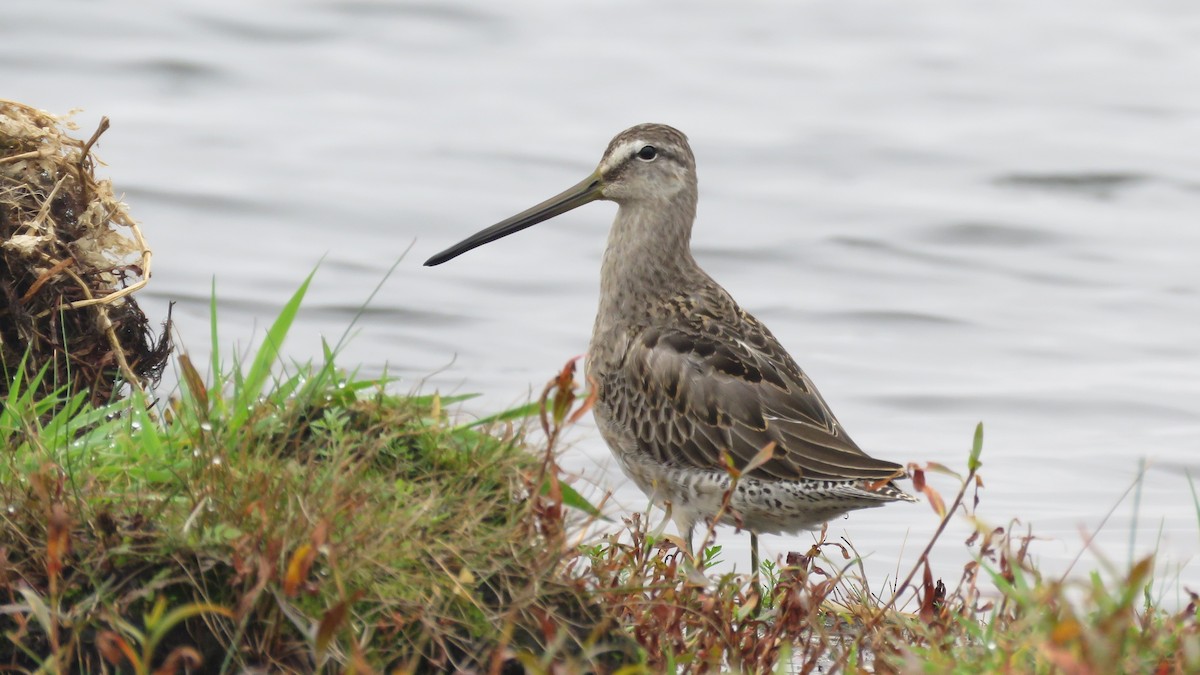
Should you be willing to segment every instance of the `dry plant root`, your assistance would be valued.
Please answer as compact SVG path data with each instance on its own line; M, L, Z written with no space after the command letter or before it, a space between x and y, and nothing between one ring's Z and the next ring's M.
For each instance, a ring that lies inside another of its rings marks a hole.
M5 374L0 380L0 397L6 394L23 367L25 380L45 369L37 394L41 397L64 386L69 395L88 390L91 402L100 404L132 389L143 391L157 382L170 352L168 324L156 336L132 295L150 280L152 254L137 224L113 192L110 180L96 180L93 146L109 125L106 117L86 143L69 135L77 126L71 121L20 103L0 99L0 364Z

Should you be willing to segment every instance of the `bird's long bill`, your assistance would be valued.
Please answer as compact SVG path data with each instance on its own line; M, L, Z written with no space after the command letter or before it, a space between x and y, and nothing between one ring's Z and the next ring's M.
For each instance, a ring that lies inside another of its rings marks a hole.
M514 233L576 208L601 197L601 183L598 173L594 173L578 184L543 202L481 231L445 250L433 256L425 262L425 266L435 266L448 261L470 250Z

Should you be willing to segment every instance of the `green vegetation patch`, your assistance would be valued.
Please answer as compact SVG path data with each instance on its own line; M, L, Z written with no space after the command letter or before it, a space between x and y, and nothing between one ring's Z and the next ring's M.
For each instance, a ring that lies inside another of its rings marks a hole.
M554 457L561 431L586 412L590 401L578 396L572 363L549 383L538 402L464 425L445 413L456 399L389 394L388 381L361 378L334 367L335 347L317 365L281 367L278 354L308 286L307 280L270 327L253 358L201 373L186 355L179 356L180 394L154 404L136 391L125 401L95 406L87 393L54 383L55 370L22 365L11 373L0 413L0 668L21 672L341 672L638 673L679 672L1200 672L1199 596L1185 589L1183 607L1165 608L1154 593L1154 558L1072 580L1045 577L1030 552L1031 532L985 525L974 516L982 485L982 428L978 429L961 476L940 465L910 466L913 483L932 507L940 526L910 571L884 588L872 588L852 544L819 536L807 549L764 564L753 576L710 571L722 552L709 531L695 561L676 540L634 513L619 526L587 528L600 514L575 491ZM972 557L957 580L934 579L929 562L950 519L966 517L976 528L966 545ZM936 472L958 483L954 496L945 500L925 479ZM529 444L522 429L540 425L540 442Z
M144 670L189 666L237 673L249 666L309 672L324 665L403 670L465 667L498 650L581 653L602 616L596 600L559 572L566 526L561 487L554 503L540 494L550 460L527 450L516 427L501 436L449 421L439 396L408 397L388 394L383 382L353 378L327 363L266 381L303 290L268 335L269 343L246 368L236 365L207 384L185 355L179 362L185 393L156 410L140 396L104 407L92 408L83 394L36 398L38 379L15 378L0 418L0 587L14 610L1 615L3 664L32 669L97 672L111 666Z

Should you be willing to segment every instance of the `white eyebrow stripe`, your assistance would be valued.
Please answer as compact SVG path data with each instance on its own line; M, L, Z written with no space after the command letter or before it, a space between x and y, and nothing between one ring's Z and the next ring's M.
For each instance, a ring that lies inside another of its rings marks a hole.
M639 139L635 139L624 142L616 147L613 152L608 155L601 164L600 169L602 173L609 171L625 161L636 152L647 144Z

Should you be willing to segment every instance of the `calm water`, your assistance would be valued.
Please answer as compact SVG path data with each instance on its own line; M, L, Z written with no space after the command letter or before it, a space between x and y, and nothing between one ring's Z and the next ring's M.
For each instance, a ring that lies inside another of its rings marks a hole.
M836 2L721 3L259 2L215 0L8 3L0 27L0 95L60 113L77 106L84 137L104 114L114 122L99 148L155 250L155 280L140 297L149 314L162 316L171 300L185 346L199 358L207 352L207 298L216 277L223 342L245 348L310 269L323 259L310 300L287 349L298 360L320 355L320 337L336 339L389 265L411 247L358 328L342 363L403 376L399 388L482 393L464 415L521 402L569 358L585 351L595 308L600 254L615 206L596 204L432 270L419 265L428 255L579 180L593 168L611 135L638 121L665 121L688 132L699 162L702 200L694 244L699 261L789 346L862 447L887 458L963 466L975 422L987 424L982 515L993 525L1019 518L1043 538L1034 549L1049 569L1063 569L1148 460L1139 512L1127 498L1096 539L1100 553L1123 564L1133 540L1138 552L1162 551L1162 592L1173 601L1181 583L1200 586L1200 528L1183 468L1200 474L1200 154L1200 14L1191 2ZM913 558L937 524L927 505L897 505L832 523L862 550L876 585ZM614 515L646 503L619 475L593 428L584 425L565 461L589 483L615 491ZM966 526L958 525L936 555L945 576L956 579ZM724 529L720 539L740 568L748 561L747 539ZM805 537L763 539L770 555L807 546Z

